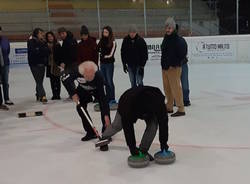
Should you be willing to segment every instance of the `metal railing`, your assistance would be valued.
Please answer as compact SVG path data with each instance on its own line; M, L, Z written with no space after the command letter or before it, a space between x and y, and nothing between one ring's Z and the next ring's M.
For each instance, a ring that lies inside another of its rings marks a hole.
M107 24L114 28L118 35L121 35L127 32L127 28L129 24L137 24L139 28L139 32L146 36L151 36L164 32L164 21L169 16L173 16L176 20L176 22L182 26L182 29L190 35L212 35L219 34L221 29L219 23L217 13L218 13L216 0L162 0L70 0L39 0L39 4L44 3L39 10L39 6L36 11L34 9L25 11L18 11L18 5L15 10L9 11L2 11L0 14L0 24L9 34L24 33L28 34L37 26L41 27L46 30L50 30L54 31L59 27L64 26L75 32L79 31L81 25L85 24L89 26L92 32L97 33L100 37L102 25L103 26ZM9 3L11 1L5 0L1 0L0 4L5 1ZM26 0L27 2L31 2L31 0Z

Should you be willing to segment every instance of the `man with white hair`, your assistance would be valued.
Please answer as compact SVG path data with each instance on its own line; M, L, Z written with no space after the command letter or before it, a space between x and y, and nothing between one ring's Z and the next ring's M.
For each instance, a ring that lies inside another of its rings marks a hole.
M88 118L91 119L88 113L87 108L88 103L93 101L93 96L97 99L100 105L101 114L101 118L103 126L102 133L110 123L110 111L106 96L104 89L104 81L103 77L101 73L98 69L96 64L91 61L85 61L76 68L71 71L72 72L62 74L62 80L66 88L73 100L77 105L77 111L82 120L83 128L87 132L85 136L80 140L86 141L97 138L94 131L88 121ZM75 90L74 83L75 80L77 80L78 84L79 84ZM84 109L88 117L82 112L81 107Z
M184 38L180 37L177 33L176 28L176 24L173 18L171 16L166 20L165 25L166 33L163 40L161 48L162 52L161 60L162 74L164 91L167 98L167 107L168 113L173 113L173 106L175 101L178 108L177 112L171 115L172 117L183 116L185 115L185 111L184 106L182 88L181 83L181 79L182 65L186 62L187 48L187 44Z

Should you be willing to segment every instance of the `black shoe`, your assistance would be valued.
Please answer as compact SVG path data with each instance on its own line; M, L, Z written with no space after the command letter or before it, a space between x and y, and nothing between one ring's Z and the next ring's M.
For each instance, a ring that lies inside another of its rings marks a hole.
M185 107L190 106L191 106L191 105L190 101L184 101L184 106L187 106Z
M96 135L89 135L87 132L86 136L82 137L81 141L88 141L94 139L98 138L97 137Z
M177 112L171 115L171 117L174 117L185 116L185 112L181 112L177 111Z
M167 112L171 114L172 112L173 114L173 110L167 110Z
M9 109L6 105L2 104L1 106L0 104L0 110L4 110L8 111Z
M10 100L6 100L5 103L7 105L14 105L14 103Z
M108 145L103 145L105 146L100 146L100 151L108 151L109 149Z
M52 96L51 100L61 100L61 97L59 96Z

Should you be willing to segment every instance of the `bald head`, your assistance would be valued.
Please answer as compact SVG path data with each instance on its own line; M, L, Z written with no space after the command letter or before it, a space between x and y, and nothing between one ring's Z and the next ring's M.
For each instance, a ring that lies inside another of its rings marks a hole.
M92 61L86 61L82 63L81 63L78 68L80 74L83 75L86 80L86 81L90 81L94 80L95 76L95 74L98 69L97 65Z

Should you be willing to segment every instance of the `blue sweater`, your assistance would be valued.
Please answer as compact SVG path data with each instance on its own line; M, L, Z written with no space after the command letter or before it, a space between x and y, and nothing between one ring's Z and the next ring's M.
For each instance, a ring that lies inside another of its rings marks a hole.
M10 49L10 45L9 40L5 37L1 36L3 37L0 37L0 43L2 50L3 57L4 61L4 65L8 65L10 64L9 57Z

